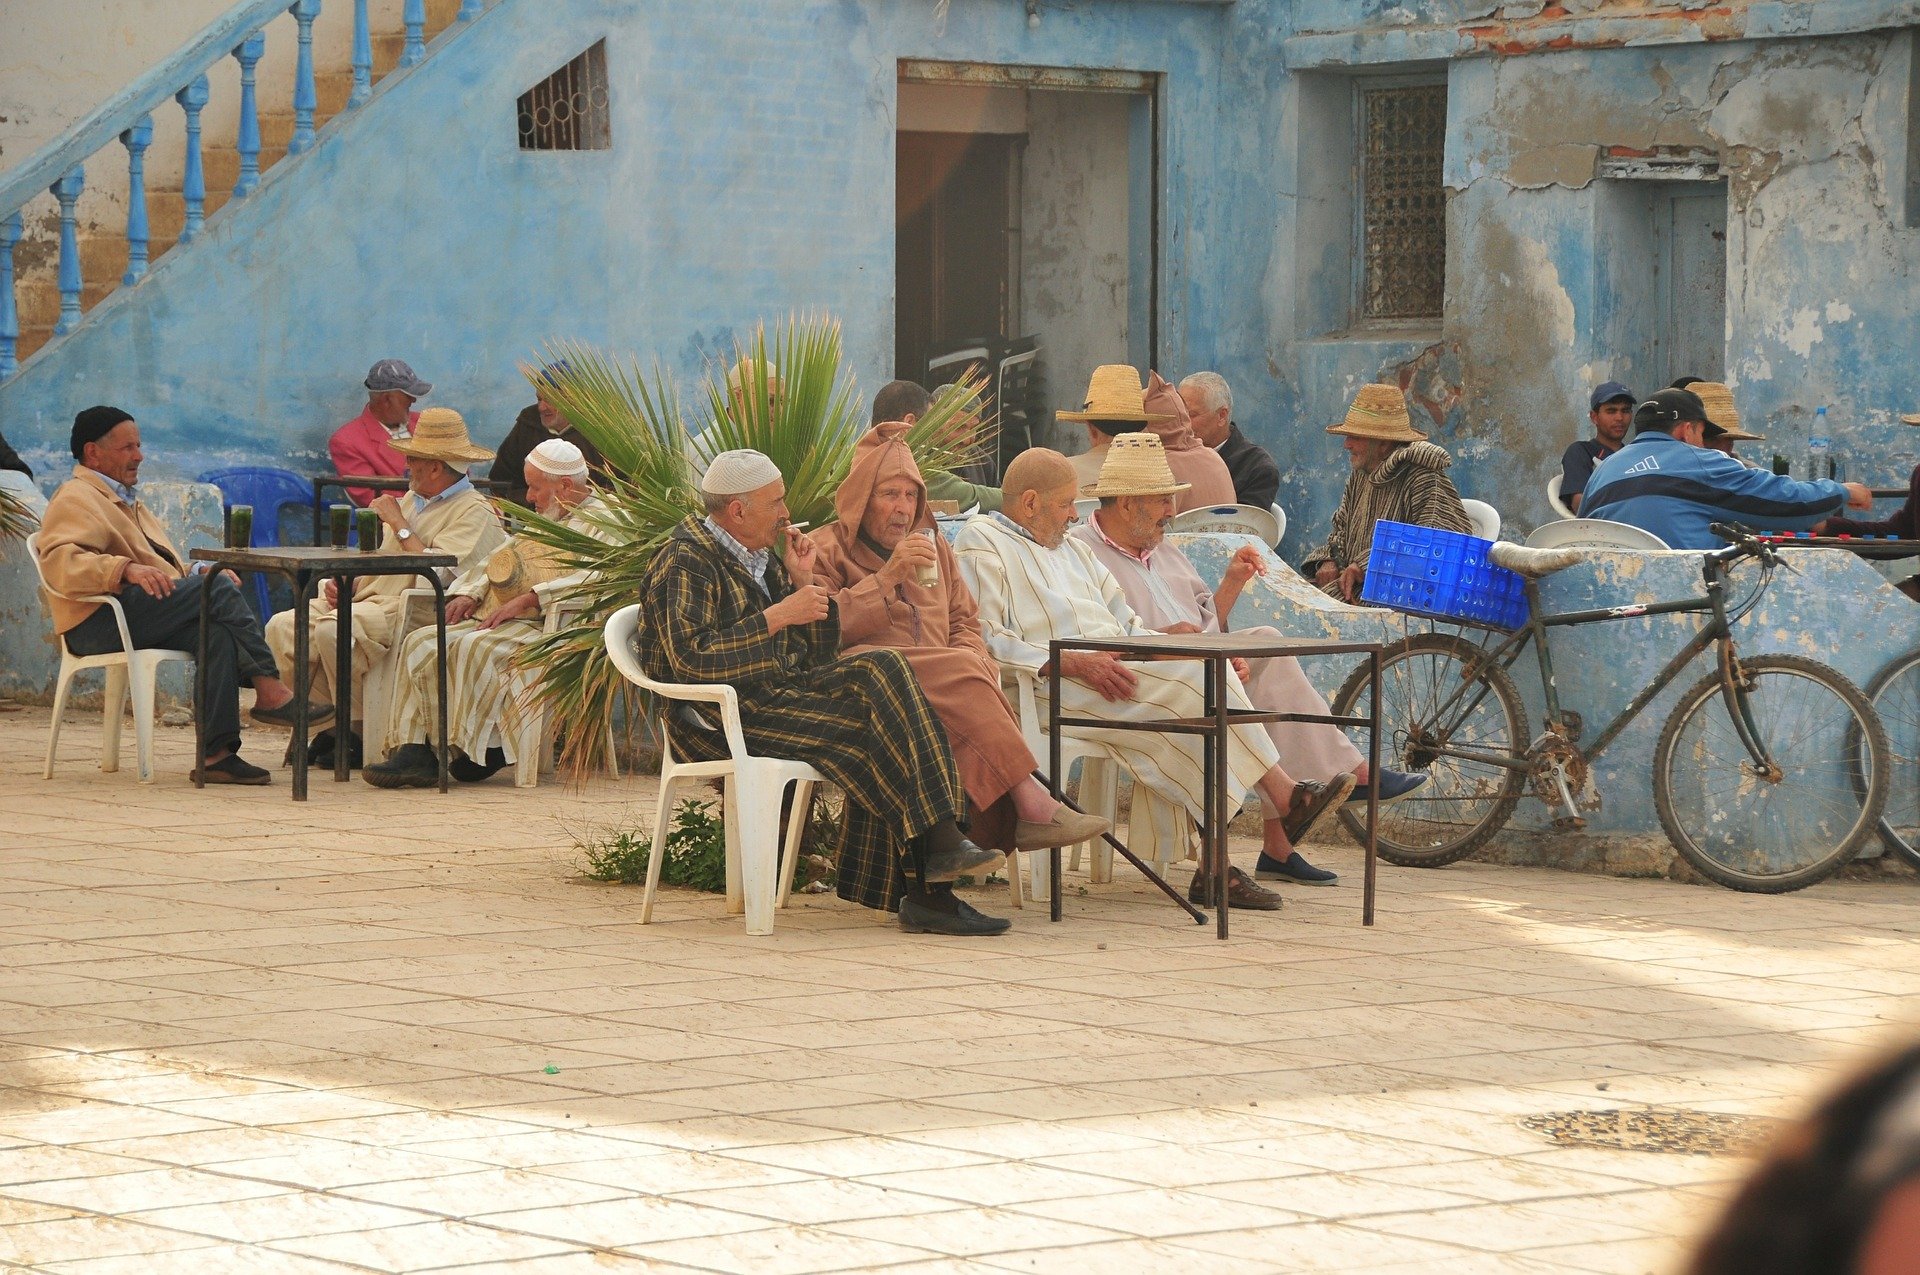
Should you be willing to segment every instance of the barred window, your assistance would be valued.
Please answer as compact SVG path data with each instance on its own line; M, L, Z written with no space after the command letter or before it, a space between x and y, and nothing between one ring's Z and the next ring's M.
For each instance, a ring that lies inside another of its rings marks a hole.
M1363 89L1360 102L1362 146L1361 188L1364 275L1361 283L1362 317L1367 320L1437 319L1443 312L1446 250L1443 164L1447 111L1445 84Z
M610 149L610 99L603 39L518 98L519 148L530 150L583 150Z

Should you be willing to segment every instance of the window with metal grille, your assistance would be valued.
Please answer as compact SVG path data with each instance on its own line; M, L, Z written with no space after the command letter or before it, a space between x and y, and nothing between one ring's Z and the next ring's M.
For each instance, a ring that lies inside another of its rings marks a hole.
M610 110L604 39L519 97L517 107L519 148L531 150L589 150L610 148Z
M1448 96L1444 83L1364 89L1360 92L1362 257L1361 314L1364 320L1438 319L1443 313L1446 251L1443 164Z

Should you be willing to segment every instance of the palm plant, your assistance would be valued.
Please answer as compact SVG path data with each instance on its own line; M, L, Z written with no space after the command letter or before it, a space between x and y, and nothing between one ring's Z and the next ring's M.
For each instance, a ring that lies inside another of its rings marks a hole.
M570 566L592 573L577 595L581 616L572 627L531 644L519 657L554 719L570 724L561 763L579 779L603 762L607 729L625 700L628 685L606 658L600 633L606 616L641 597L640 581L653 555L681 521L701 510L696 469L722 451L750 448L768 455L783 473L791 519L818 527L834 520L834 495L848 473L855 444L868 425L863 402L843 361L840 325L828 317L790 317L769 333L763 325L705 380L705 429L690 434L673 380L656 366L650 374L608 353L574 342L551 342L545 366L522 368L538 390L600 450L612 474L600 520L606 542L534 515L525 519L527 535L556 549ZM909 430L907 441L926 474L944 473L991 453L995 431L976 409L983 380L975 375L942 390L930 411Z
M0 540L23 538L32 532L37 525L37 519L25 504L15 494L0 488Z

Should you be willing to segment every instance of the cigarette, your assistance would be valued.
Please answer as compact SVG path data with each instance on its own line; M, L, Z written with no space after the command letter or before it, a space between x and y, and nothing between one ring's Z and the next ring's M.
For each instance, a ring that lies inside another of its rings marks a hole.
M810 522L804 520L797 522L791 522L786 526L790 530L801 530L810 526Z

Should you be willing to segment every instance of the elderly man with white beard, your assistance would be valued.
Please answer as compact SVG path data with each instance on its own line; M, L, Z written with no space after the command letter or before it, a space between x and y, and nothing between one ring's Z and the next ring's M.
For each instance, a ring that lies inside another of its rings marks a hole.
M525 707L515 695L514 656L543 633L542 613L587 577L558 561L558 552L522 534L515 536L456 580L447 590L448 742L458 752L449 772L462 781L477 782L516 762L515 743ZM387 759L364 768L366 782L381 788L430 787L438 782L438 758L428 743L434 722L437 687L435 630L422 626L401 641L384 748ZM533 448L522 467L530 502L541 516L598 539L608 538L599 514L604 507L590 485L588 460L576 445L555 437Z

